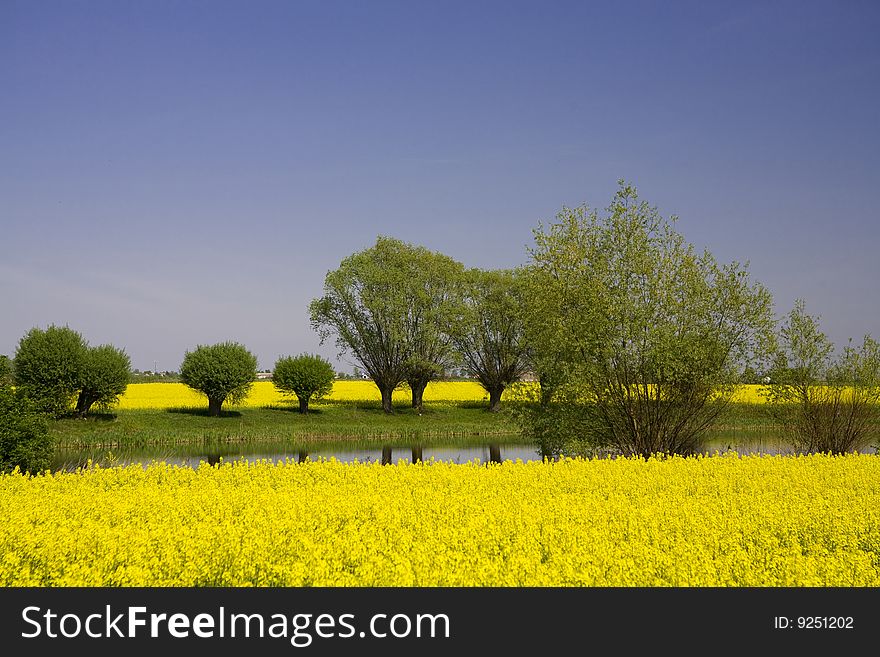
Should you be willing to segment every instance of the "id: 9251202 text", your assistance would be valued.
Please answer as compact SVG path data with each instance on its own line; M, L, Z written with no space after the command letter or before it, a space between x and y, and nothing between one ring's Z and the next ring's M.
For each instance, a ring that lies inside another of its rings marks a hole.
M792 629L811 630L809 629L830 630L840 630L855 629L854 617L850 616L799 616L795 617L781 616L775 616L773 619L773 628L779 630Z

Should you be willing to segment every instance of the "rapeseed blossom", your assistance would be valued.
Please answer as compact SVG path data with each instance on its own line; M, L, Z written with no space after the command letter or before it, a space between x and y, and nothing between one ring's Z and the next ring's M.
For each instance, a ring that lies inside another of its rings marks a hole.
M199 407L207 405L206 398L200 393L181 383L137 383L128 385L126 392L120 398L118 409L159 409L181 407ZM444 403L479 402L489 399L486 392L477 381L436 381L428 384L424 394L424 401L430 403ZM334 382L332 393L326 400L332 402L381 402L381 396L375 384L368 380L339 380ZM259 381L254 383L249 395L241 405L245 407L259 408L291 403L292 398L281 394L270 381ZM742 385L737 388L733 396L733 402L760 403L765 401L758 385ZM399 387L393 394L394 403L404 403L410 399L410 391L405 387ZM538 384L522 383L520 387Z
M118 409L154 409L200 407L207 405L205 396L181 383L137 383L128 385L126 392L120 397ZM458 382L431 382L423 395L426 402L457 402L480 401L489 397L477 382L462 381ZM333 402L381 402L379 390L372 381L356 380L334 381L332 394L326 400ZM271 381L259 381L254 383L248 396L240 406L258 408L292 403L295 398L288 395L283 395L276 389ZM393 393L393 401L402 403L410 399L410 391L402 386Z
M236 461L193 469L158 463L140 467L98 468L28 477L17 473L0 477L0 586L837 586L879 586L880 577L880 459L875 455L772 457L730 455L689 458L569 460L502 464L399 463L392 466L325 462L281 463Z

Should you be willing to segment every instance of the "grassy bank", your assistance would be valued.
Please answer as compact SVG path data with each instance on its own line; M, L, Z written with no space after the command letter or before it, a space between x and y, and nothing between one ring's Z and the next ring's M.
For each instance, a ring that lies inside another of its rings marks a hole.
M501 435L518 432L518 426L509 413L488 413L483 403L426 404L421 415L404 404L397 406L395 415L386 415L378 402L356 404L344 403L328 403L317 405L306 415L299 414L291 405L268 408L234 408L224 412L221 418L209 417L204 409L185 408L122 410L85 419L64 419L53 422L51 430L58 447L95 446L113 448L133 446L266 441L272 442L291 441L355 439L360 440L401 440L446 439L464 436Z
M378 401L360 402L330 402L317 405L306 415L299 414L290 403L267 408L239 407L226 410L220 418L209 417L204 408L122 409L84 419L63 419L52 423L51 431L59 447L97 447L116 448L133 446L252 442L300 442L336 440L419 442L434 442L467 436L499 436L519 433L519 426L509 407L499 413L488 413L482 401L426 404L421 416L405 403L396 404L394 415L384 414ZM773 433L776 428L765 407L753 404L735 404L712 434L736 432Z

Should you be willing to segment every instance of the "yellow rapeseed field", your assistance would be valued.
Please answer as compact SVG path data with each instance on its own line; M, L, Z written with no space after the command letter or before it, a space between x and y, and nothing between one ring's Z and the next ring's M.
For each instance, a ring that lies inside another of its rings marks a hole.
M7 586L379 586L880 586L880 457L869 455L795 457L719 456L702 458L575 460L488 465L435 463L386 466L371 464L237 462L191 469L158 464L26 477L18 474L0 476L0 584Z
M199 407L207 405L206 397L181 383L140 383L128 385L126 392L121 396L118 409L158 409L184 407ZM424 393L424 402L436 402L479 401L488 397L483 389L477 382L431 382ZM332 394L327 398L331 401L381 401L379 390L372 381L358 380L334 381ZM270 381L258 381L253 384L250 394L241 405L245 407L264 407L287 403L297 398L280 394ZM396 403L410 400L409 390L401 388L395 391L393 398Z
M206 406L207 402L204 396L181 383L141 383L129 385L125 393L121 396L118 409L156 409ZM487 393L478 383L471 381L431 382L424 393L424 402L470 402L488 399ZM327 398L331 401L382 401L376 384L367 380L334 381L332 394ZM246 407L266 407L290 402L293 397L281 395L270 381L254 382L251 392L242 405ZM760 385L743 385L738 388L734 396L734 402L761 403L765 399L759 394ZM400 388L394 392L394 402L405 402L411 397L408 389Z

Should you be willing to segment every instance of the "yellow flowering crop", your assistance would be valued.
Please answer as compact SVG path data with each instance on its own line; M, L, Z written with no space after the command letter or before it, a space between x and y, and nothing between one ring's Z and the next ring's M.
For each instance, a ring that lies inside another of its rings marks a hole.
M182 407L199 407L207 405L206 397L181 383L137 383L128 385L126 392L120 398L118 409L158 409ZM426 402L444 402L479 401L487 397L483 388L476 382L465 381L461 382L430 382L423 396ZM327 398L331 401L381 401L379 390L372 381L355 380L351 381L334 381L332 394ZM259 381L254 383L250 393L242 405L246 407L265 407L289 402L296 397L281 395L270 381ZM408 389L399 388L393 395L394 402L403 402L411 398Z
M207 402L204 396L181 383L139 383L128 385L126 392L121 396L118 409L158 409L180 407L197 407L206 406ZM479 402L488 398L484 389L475 381L457 381L453 382L430 382L424 394L424 402ZM380 401L381 397L378 388L371 380L343 380L334 382L329 401ZM241 406L248 407L265 407L288 402L294 398L281 395L270 381L254 382L249 395ZM760 385L744 385L738 387L732 400L738 402L761 403L765 400L759 391ZM411 397L407 388L398 388L393 395L394 402L405 402Z
M18 474L0 476L0 584L8 586L308 586L879 586L880 578L880 457L869 455L793 457L721 456L699 458L576 460L491 465L434 463L387 466L369 464L237 462L191 469L159 464L26 477Z

